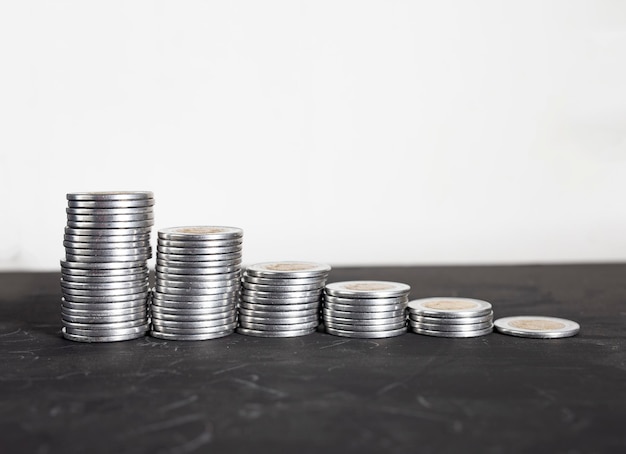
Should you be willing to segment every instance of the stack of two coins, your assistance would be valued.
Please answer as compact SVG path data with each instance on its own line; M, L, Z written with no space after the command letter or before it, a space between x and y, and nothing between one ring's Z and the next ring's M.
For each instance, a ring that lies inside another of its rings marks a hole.
M415 333L433 336L462 338L483 336L492 332L493 328L493 316L492 305L485 301L475 299L450 297L446 298L434 297L415 300L409 302L409 322L412 329Z
M240 289L243 230L235 227L213 226L191 226L163 229L158 232L156 279L151 308L152 320L151 336L158 338L176 340L205 340L223 337L233 333L236 326L237 305Z
M63 334L66 339L85 342L105 342L129 340L143 336L148 328L148 309L149 290L147 261L151 258L150 234L153 223L153 210L154 200L152 192L91 192L91 193L68 193L67 222L64 235L65 259L61 261L62 316Z
M334 335L355 338L381 338L398 336L406 333L406 311L410 286L401 283L382 281L348 281L328 284L325 288L323 315L323 320L327 332Z
M272 262L252 265L246 269L242 281L242 292L239 310L239 325L238 332L245 335L264 337L293 337L311 334L316 331L318 326L322 291L331 268L330 265L305 262Z

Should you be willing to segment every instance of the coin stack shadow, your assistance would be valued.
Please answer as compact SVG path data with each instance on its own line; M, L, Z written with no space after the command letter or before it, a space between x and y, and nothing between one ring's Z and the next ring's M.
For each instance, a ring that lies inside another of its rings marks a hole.
M322 312L326 332L333 335L354 338L382 338L398 336L406 333L406 310L410 288L407 284L383 281L345 281L326 285L324 292L324 304Z
M149 272L147 262L151 257L150 234L153 223L153 192L84 192L67 194L67 223L64 236L65 260L61 260L61 287L63 297L61 307L63 337L74 341L89 342L108 342L128 340L144 336L148 328Z
M151 336L162 339L177 340L205 340L223 337L233 333L237 323L237 305L241 283L242 240L243 230L235 227L213 226L191 226L163 229L158 231L156 274L156 285L154 289L151 307L152 323Z
M331 268L330 265L306 262L270 262L257 264L247 267L242 279L242 293L239 308L239 323L238 332L245 335L261 337L293 337L307 335L316 331L319 325L319 318L322 291Z
M408 305L409 317L409 323L413 332L420 334L439 337L460 338L476 337L490 334L493 330L493 314L492 305L488 302L470 298L448 297L431 297L410 301Z

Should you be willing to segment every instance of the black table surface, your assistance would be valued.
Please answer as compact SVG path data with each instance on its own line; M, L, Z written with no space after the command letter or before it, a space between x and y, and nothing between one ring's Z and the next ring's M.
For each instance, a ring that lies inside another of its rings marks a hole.
M411 298L431 296L468 296L492 301L496 318L513 315L547 315L573 319L582 325L577 337L553 340L519 338L495 333L474 339L435 338L409 333L396 338L368 340L340 338L323 333L288 339L255 338L234 334L221 339L199 342L165 341L147 337L132 341L102 344L86 344L67 341L60 336L60 290L58 273L0 273L0 453L100 453L277 452L281 449L293 452L626 452L626 264L598 265L465 267L383 267L335 268L328 282L358 279L392 280L412 285Z

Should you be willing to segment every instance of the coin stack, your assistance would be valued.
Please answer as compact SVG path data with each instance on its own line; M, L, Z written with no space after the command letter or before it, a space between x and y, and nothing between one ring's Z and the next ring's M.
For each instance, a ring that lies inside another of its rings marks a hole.
M493 316L492 305L485 301L467 298L449 297L445 298L434 297L410 301L408 305L409 311L409 322L412 329L415 333L440 337L447 337L462 338L483 336L493 332Z
M324 293L323 320L327 332L334 335L355 338L382 338L398 336L406 333L406 310L410 288L407 284L383 281L347 281L327 284Z
M158 231L156 275L156 285L153 292L151 309L152 319L151 337L173 340L205 340L223 337L233 333L236 327L237 305L240 288L243 230L235 227L215 226L191 226L162 229Z
M322 290L331 269L330 265L305 262L270 262L252 265L246 269L242 279L242 292L239 310L239 325L238 332L245 335L264 337L293 337L311 334L316 331L319 324Z
M153 223L153 212L154 198L152 192L82 192L68 194L67 221L64 238L65 260L61 261L62 316L63 334L66 339L84 342L107 342L128 340L144 336L148 328L149 273L147 263L151 257L150 234Z

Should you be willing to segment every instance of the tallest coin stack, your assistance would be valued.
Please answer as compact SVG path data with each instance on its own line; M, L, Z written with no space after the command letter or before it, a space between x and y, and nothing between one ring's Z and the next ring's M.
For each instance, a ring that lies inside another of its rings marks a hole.
M82 192L68 194L67 221L64 238L65 260L61 261L62 316L63 334L66 339L85 342L107 342L128 340L144 336L148 328L149 274L147 262L151 257L150 233L154 222L153 210L154 200L152 192Z

